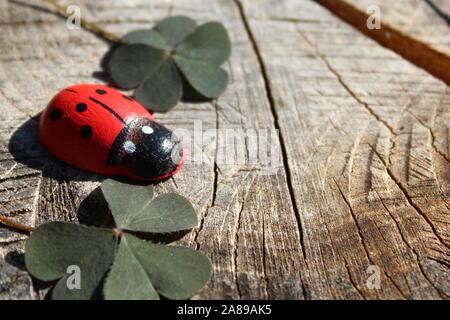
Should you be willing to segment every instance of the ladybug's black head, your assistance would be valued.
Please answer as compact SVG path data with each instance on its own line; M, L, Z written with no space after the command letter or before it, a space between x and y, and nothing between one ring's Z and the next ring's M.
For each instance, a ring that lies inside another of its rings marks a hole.
M135 175L150 180L157 180L167 177L176 170L182 159L183 153L182 143L172 132L163 126L149 119L143 117L137 118L129 122L116 139L111 150L108 165L120 165L126 167Z

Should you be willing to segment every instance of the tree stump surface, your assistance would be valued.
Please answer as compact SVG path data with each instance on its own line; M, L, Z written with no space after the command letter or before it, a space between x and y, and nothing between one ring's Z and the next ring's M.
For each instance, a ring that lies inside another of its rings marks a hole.
M365 34L379 42L383 46L388 47L445 82L450 86L450 39L449 35L450 21L450 2L446 0L399 0L395 1L373 0L317 0L335 14L351 24ZM379 25L374 28L375 17Z
M200 225L177 242L203 251L214 265L213 277L195 299L448 299L450 295L449 260L450 248L450 93L446 84L341 20L331 11L312 0L256 1L187 0L167 1L78 0L82 17L120 35L132 29L151 27L159 20L171 15L188 15L202 22L219 19L228 29L233 47L232 55L225 66L232 79L228 89L217 101L193 104L181 103L167 114L157 114L156 118L171 129L184 128L193 132L196 126L209 133L210 139L193 139L191 150L204 151L207 160L190 162L175 177L157 185L157 193L172 191L185 196L193 203L199 215ZM107 76L99 63L111 45L87 30L68 30L65 21L41 1L1 0L0 8L0 213L32 227L53 220L78 221L77 209L85 198L105 178L77 170L54 159L39 145L36 134L39 114L57 91L75 83L103 83ZM24 267L23 254L26 235L0 227L0 299L41 299L44 293L34 286ZM244 132L251 129L280 130L269 142L281 152L278 167L269 171L250 161L248 140L243 151L235 153L245 160L232 164L220 160L230 151L227 131ZM380 286L374 289L372 280L380 272Z

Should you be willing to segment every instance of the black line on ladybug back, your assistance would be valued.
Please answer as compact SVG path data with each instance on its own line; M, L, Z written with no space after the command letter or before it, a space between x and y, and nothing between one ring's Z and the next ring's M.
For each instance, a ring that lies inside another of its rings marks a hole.
M77 91L70 89L64 89L64 91L72 92L75 93L79 93Z
M95 99L96 98L89 97L90 100L101 106L107 110L123 123L126 124L126 123L122 117L116 112L111 108L105 104Z

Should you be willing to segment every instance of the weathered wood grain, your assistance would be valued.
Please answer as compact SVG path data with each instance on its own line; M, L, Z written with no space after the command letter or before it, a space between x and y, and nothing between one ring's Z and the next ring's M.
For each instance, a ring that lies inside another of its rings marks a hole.
M449 169L448 154L450 98L446 85L360 34L311 1L286 1L277 6L273 1L248 1L244 6L252 33L266 71L268 88L286 148L286 153L296 204L301 220L311 285L317 287L325 279L329 296L371 298L445 298L449 295L448 261L449 229ZM364 287L365 268L371 264L379 266L384 274L382 289L375 292ZM317 297L327 296L325 292Z
M188 236L184 242L197 247L208 254L216 267L215 275L209 286L200 297L217 298L268 298L270 293L273 297L303 298L300 273L302 261L292 257L301 256L301 251L295 217L289 195L283 169L276 176L260 176L259 172L246 167L219 165L209 159L209 163L192 163L173 179L159 186L163 190L175 189L193 202L205 218L198 229ZM115 14L100 3L89 7L82 7L82 11L110 30L124 33L129 29L145 26L170 14L182 13L192 15L199 20L222 19L229 29L234 42L234 53L230 63L229 72L240 81L231 84L229 93L214 104L181 105L170 113L159 117L161 122L173 128L190 128L200 119L203 129L247 128L272 128L274 123L267 100L259 98L260 92L264 92L264 85L256 57L246 33L237 6L233 3L212 3L210 7L202 2L192 3L162 4L156 12L142 0L133 10L142 11L142 5L146 8L147 23L126 10L127 6L113 6ZM33 45L41 41L42 55L38 61L46 60L45 66L37 65L35 60L23 66L21 61L16 66L9 58L4 63L15 72L17 83L11 82L11 88L3 88L10 95L14 94L23 111L32 116L38 113L55 92L55 88L62 88L70 83L90 81L91 73L98 70L97 63L108 48L102 41L84 31L68 31L63 23L50 15L21 6L21 17L40 15L38 26L26 23L20 24L24 31L32 29L41 36L31 44L26 37L14 40L20 48L8 53L14 56L19 52L31 52ZM84 196L98 184L88 181L98 179L69 168L46 157L37 167L45 172L40 184L36 223L57 219L76 220L76 208ZM20 99L30 87L20 88L19 83L28 86L19 75L32 67L39 69L35 73L54 71L54 75L39 79L36 92L38 103L31 105ZM32 121L30 130L26 130L35 148L39 148L35 140L36 121ZM53 32L44 36L40 28L52 22ZM197 150L205 148L202 141L194 141ZM10 3L5 11L18 9ZM198 12L191 12L190 8L203 8ZM70 78L62 76L69 71L73 73ZM11 27L10 34L19 32ZM273 233L277 244L272 245ZM213 131L215 140L219 132ZM58 73L63 80L59 83ZM267 259L269 268L264 267ZM46 61L49 55L54 59Z
M443 17L439 16L436 12L436 10L442 11L448 5L448 1L443 1L439 2L434 0L403 0L391 2L380 0L344 0L360 10L366 12L368 7L372 5L379 6L381 21L385 24L394 28L411 37L432 47L450 57L450 42L449 33L450 27Z
M201 21L216 19L227 25L233 45L233 53L226 66L232 81L225 95L210 103L181 104L169 113L156 117L171 129L187 129L193 139L187 139L193 156L205 151L204 160L190 161L176 177L156 186L158 192L175 191L189 198L201 214L200 225L179 242L201 250L209 256L214 266L214 274L207 287L194 298L305 299L449 298L450 290L448 267L450 179L449 151L450 96L446 85L360 34L312 1L224 1L178 0L173 2L136 0L126 2L101 0L96 2L80 1L83 16L120 35L132 29L152 26L154 22L169 15L185 14ZM40 2L2 1L0 5L0 138L0 213L33 225L52 220L77 220L77 208L88 193L98 185L102 177L84 173L52 159L36 141L37 115L59 88L79 82L98 82L107 79L98 62L108 50L108 44L86 30L68 30L60 17L30 5L42 6ZM39 298L23 268L21 257L25 236L0 227L0 299ZM280 162L273 173L249 162L251 143L244 139L244 150L231 150L226 129L279 129L280 137L272 140L270 146L280 146ZM366 287L369 265L375 265L381 270L381 286L378 291ZM234 153L246 161L236 164L222 161L224 156ZM208 133L202 138L193 131L200 126Z
M388 1L378 0L374 1L364 0L317 0L335 14L384 46L393 50L444 81L450 86L450 18L448 14L450 6L447 1L423 0L412 0ZM379 18L381 28L368 28L367 22L373 22L374 17ZM373 10L374 6L378 9L375 15Z

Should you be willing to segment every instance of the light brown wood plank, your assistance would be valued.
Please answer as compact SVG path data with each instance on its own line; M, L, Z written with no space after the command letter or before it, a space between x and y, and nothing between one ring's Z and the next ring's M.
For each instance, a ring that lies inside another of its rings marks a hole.
M297 224L290 199L283 167L274 175L262 175L255 168L244 165L215 164L210 158L208 163L190 163L174 178L158 186L159 192L174 190L186 196L194 203L202 217L200 226L184 239L183 243L196 247L210 256L215 268L214 276L207 287L199 296L205 298L266 298L270 297L303 298L303 291L300 271L302 267L300 242ZM124 33L130 29L147 26L169 14L187 14L201 20L219 19L227 25L234 44L234 53L227 68L235 80L225 95L215 103L188 105L182 104L166 115L158 116L159 120L173 129L182 128L192 129L194 122L200 120L204 129L249 128L273 128L273 119L267 99L264 93L264 85L256 56L248 39L237 6L233 3L214 2L207 6L202 2L179 2L172 4L151 5L141 0L133 10L147 14L134 16L127 5L117 1L110 7L101 2L81 8L87 17L93 17L108 30ZM21 23L12 23L6 34L15 38L13 48L4 52L4 63L9 78L15 80L3 87L6 96L27 115L31 117L38 113L57 90L76 82L92 81L92 72L99 70L98 62L107 49L107 44L85 31L66 31L64 22L47 13L37 11L21 6ZM99 177L87 174L58 163L47 157L37 165L37 172L43 171L44 177L40 183L36 223L53 220L76 220L76 209L84 197L98 185ZM36 120L31 120L27 133L32 141L33 148L38 149L38 158L44 157L35 139ZM20 76L26 69L37 75L34 83L28 83ZM28 40L28 34L32 31L38 35L33 41ZM5 12L17 10L13 4L9 4ZM50 24L53 32L44 35L44 31ZM213 131L213 139L226 133ZM197 149L204 148L201 141L195 141ZM225 151L225 140L216 144ZM26 92L33 92L33 100L28 100ZM39 23L26 22L38 19ZM139 17L130 21L128 17ZM13 169L10 174L17 174ZM197 11L191 8L202 8Z
M430 4L434 4L436 9L444 8L449 6L447 1L425 0L399 0L395 1L371 0L344 0L365 13L370 5L374 5L379 7L381 16L381 21L385 24L400 31L405 34L410 36L418 41L422 42L442 53L450 57L450 36L449 38L450 27L446 21L440 16L436 12Z
M449 35L450 27L449 5L446 1L424 0L411 0L389 1L378 0L374 1L368 0L317 0L335 14L384 46L388 47L450 85L450 39ZM380 16L380 28L368 28L367 21L373 21L374 14L373 7L369 10L370 5L378 8L376 15Z
M450 291L448 275L449 215L449 136L450 100L447 87L441 82L360 34L315 3L308 1L224 1L178 0L173 2L136 0L131 2L101 0L93 2L80 1L84 17L119 35L136 28L151 27L153 23L168 15L185 14L202 21L216 19L227 25L233 44L233 53L226 66L232 80L227 92L215 102L198 104L181 104L169 113L157 116L160 122L173 129L187 129L193 138L195 127L202 126L210 138L189 140L196 153L205 150L205 160L191 162L175 177L157 186L157 193L175 191L189 198L201 216L200 225L178 242L205 252L213 262L214 274L207 286L195 299L218 298L368 299L385 298L447 298ZM37 115L56 91L77 82L99 82L100 59L108 51L108 44L85 30L67 31L64 20L50 13L12 2L1 2L0 72L0 191L1 211L25 223L37 224L53 220L77 221L77 208L87 194L98 186L102 177L81 172L50 158L36 141ZM25 236L0 228L0 298L38 298L20 262ZM269 145L280 145L280 161L274 173L248 162L249 142L235 152L244 159L243 163L225 163L222 156L232 154L226 130L269 129L280 128L280 136ZM381 290L371 290L366 285L369 265L377 265L381 272Z
M266 73L268 87L286 148L288 164L297 207L304 232L305 252L313 298L335 297L344 298L446 298L449 293L448 266L449 227L449 132L450 96L446 85L365 37L312 1L259 1L245 0L243 7ZM365 284L368 265L378 265L382 273L381 290L369 290Z

